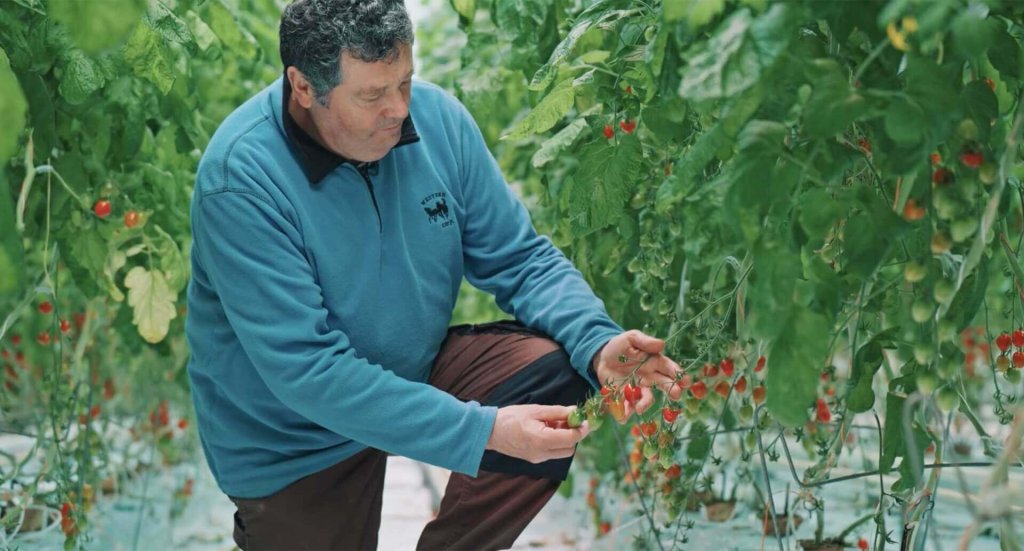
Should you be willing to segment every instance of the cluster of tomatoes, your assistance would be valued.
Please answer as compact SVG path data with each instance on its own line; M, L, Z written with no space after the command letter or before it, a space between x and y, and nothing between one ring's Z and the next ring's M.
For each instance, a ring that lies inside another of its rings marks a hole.
M93 212L99 219L106 219L112 214L112 206L109 200L102 199L95 202L93 208ZM124 216L124 226L129 229L134 228L141 222L141 216L136 210L127 210Z
M995 362L995 367L998 372L1003 373L1007 380L1014 384L1019 383L1021 379L1021 371L1024 367L1024 329L1016 329L1012 334L1004 332L995 338L995 343L1000 353Z

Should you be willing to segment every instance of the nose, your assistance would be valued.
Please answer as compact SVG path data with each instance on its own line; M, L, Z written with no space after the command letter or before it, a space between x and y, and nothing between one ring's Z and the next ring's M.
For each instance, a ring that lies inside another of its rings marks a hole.
M390 93L388 101L382 114L383 117L398 121L404 120L408 116L409 110L409 105L410 97L399 89Z

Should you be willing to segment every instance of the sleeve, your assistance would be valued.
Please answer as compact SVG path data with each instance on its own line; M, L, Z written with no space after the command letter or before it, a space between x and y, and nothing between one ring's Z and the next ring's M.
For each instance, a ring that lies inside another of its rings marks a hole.
M359 356L344 333L327 325L327 312L311 266L303 253L301 232L264 196L247 191L213 191L199 198L192 228L201 262L222 303L226 317L253 366L275 397L298 413L336 433L375 448L475 476L494 423L496 408L460 400L427 384L406 380Z
M469 113L462 106L460 120L461 153L460 172L466 213L462 236L467 278L471 284L494 295L500 308L528 326L541 330L551 336L569 352L572 366L595 387L600 387L590 368L593 357L610 339L624 330L608 317L602 300L597 298L581 274L547 236L538 235L525 208L507 184L479 129Z

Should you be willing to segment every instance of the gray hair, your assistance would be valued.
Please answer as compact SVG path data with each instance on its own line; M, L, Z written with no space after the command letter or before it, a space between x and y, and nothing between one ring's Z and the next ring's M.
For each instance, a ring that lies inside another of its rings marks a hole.
M340 58L346 50L352 57L365 62L392 61L399 55L399 43L412 46L414 39L413 27L403 0L296 0L284 9L280 27L280 54L285 69L295 66L310 82L318 102L326 107L330 91L342 82Z

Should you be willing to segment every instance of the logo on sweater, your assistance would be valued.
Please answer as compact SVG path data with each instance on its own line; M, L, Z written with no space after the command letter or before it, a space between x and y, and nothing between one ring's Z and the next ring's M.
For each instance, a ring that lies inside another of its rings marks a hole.
M447 204L444 192L436 192L422 199L420 203L430 223L436 223L440 222L442 228L453 224L453 220L450 219L449 208Z

